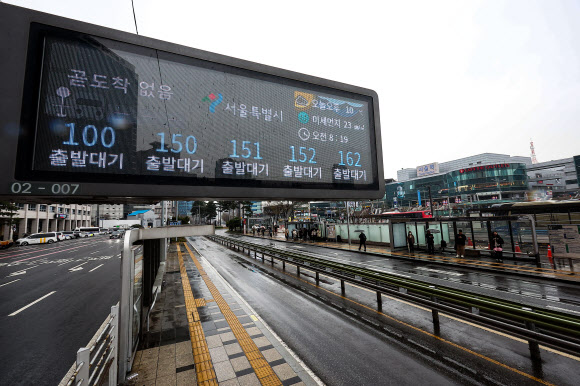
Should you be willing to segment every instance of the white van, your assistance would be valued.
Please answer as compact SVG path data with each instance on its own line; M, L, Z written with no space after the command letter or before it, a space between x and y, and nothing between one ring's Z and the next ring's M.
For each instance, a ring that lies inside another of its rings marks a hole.
M35 233L37 234L32 234L28 236L17 240L15 245L25 246L31 244L41 244L46 243L51 244L57 242L58 240L56 233Z

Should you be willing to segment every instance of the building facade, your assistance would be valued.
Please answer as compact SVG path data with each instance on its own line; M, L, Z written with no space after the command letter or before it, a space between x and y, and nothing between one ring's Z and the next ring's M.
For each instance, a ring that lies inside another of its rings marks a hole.
M569 198L575 195L579 191L580 156L576 156L567 158L538 163L531 165L527 168L529 183L529 189L537 199L564 198Z
M92 204L91 207L91 222L97 227L97 217L101 220L119 220L125 218L124 211L124 204Z
M474 206L516 201L524 201L528 199L528 180L526 164L522 163L501 163L497 164L479 165L462 168L444 173L415 178L410 180L390 183L386 185L385 202L385 208L420 207L429 207L429 193L435 207L447 205Z
M504 154L490 153L483 153L481 154L475 155L441 163L435 162L425 165L418 166L415 168L403 168L397 172L397 181L402 182L426 175L433 174L442 174L462 169L486 165L509 163L521 163L527 165L532 165L531 157L517 156L512 156ZM424 173L424 166L428 166L432 173Z
M91 214L92 210L91 205L75 204L70 205L56 204L14 204L19 208L13 217L17 221L13 226L13 234L17 237L21 237L25 234L54 231L69 231L82 226L91 226ZM6 240L12 233L8 224L2 226L2 234Z

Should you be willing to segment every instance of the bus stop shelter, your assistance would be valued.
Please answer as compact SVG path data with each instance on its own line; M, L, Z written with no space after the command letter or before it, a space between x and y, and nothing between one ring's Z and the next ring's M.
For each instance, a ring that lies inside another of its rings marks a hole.
M531 216L491 216L489 217L455 217L449 218L445 217L425 218L394 218L389 220L389 227L391 251L407 249L407 236L410 231L414 235L416 246L420 249L427 249L425 234L428 229L434 235L435 245L441 245L441 240L446 240L449 249L455 246L455 237L460 229L467 238L466 251L466 256L477 257L484 255L491 255L491 237L494 230L504 239L503 252L504 256L523 259L535 258L536 264L540 267L537 238L535 224Z

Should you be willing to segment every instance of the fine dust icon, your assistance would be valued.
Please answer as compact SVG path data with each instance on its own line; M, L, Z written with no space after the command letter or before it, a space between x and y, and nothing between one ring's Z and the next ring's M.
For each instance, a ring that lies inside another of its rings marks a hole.
M203 102L211 102L209 106L209 110L211 113L215 113L215 109L218 105L222 103L223 99L222 93L218 93L217 96L213 93L210 93L210 94L202 99Z

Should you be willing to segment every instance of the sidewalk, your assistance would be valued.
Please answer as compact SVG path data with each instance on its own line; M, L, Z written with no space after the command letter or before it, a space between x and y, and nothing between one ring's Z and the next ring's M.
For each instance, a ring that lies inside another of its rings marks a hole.
M138 350L129 376L131 385L222 385L229 386L274 385L315 385L314 381L244 303L216 273L200 261L187 243L179 243L170 245L164 279L164 288L152 311L150 328Z
M580 280L580 272L547 268L537 268L535 264L514 260L504 257L504 262L498 262L494 259L490 257L468 258L456 258L454 252L451 248L447 248L445 254L438 253L431 255L421 251L417 251L413 253L404 250L400 251L391 252L388 246L372 245L367 245L366 253L375 255L392 256L435 263L492 270L496 270L499 272L510 272L538 277L571 281L576 281ZM354 241L349 246L348 242L306 241L301 240L293 241L292 239L286 240L283 232L279 232L271 237L265 236L252 235L252 233L245 234L245 236L263 239L273 240L297 244L302 244L358 252L359 243Z

